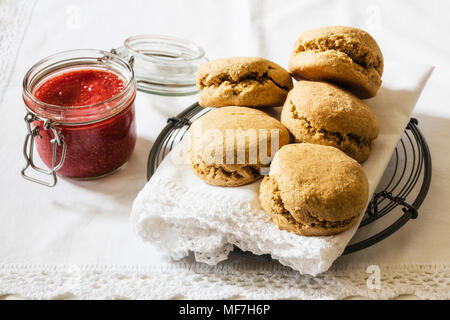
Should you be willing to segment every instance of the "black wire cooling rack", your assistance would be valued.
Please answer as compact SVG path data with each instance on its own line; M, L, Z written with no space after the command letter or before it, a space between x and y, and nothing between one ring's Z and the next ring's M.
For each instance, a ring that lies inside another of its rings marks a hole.
M370 232L362 240L349 244L342 254L349 254L371 246L383 240L398 230L410 220L418 218L418 210L425 198L429 188L431 180L432 163L429 148L423 136L418 128L418 119L411 118L393 154L389 164L368 206L364 217L354 238L368 232L362 229L388 215L391 217L396 214L401 216L380 230ZM168 119L166 127L161 131L152 148L148 159L147 180L151 177L161 162L174 146L180 142L186 133L191 123L196 119L211 110L211 108L204 108L195 103L176 116Z

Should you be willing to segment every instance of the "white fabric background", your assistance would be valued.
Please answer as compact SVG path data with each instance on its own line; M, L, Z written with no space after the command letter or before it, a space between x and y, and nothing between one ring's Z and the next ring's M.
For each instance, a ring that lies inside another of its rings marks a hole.
M238 55L261 55L286 66L294 42L302 31L319 26L341 24L364 28L376 38L387 60L398 60L435 65L435 70L416 108L414 116L419 119L419 127L427 139L433 156L433 181L427 198L419 211L419 219L411 222L382 243L358 253L340 258L335 265L336 270L352 270L358 266L364 267L350 273L361 283L365 283L365 265L374 264L387 267L381 271L413 278L424 270L444 270L444 284L448 279L450 260L449 240L450 174L450 117L448 79L450 72L450 44L447 40L450 22L447 16L450 4L441 0L427 1L225 1L71 1L41 0L32 8L34 1L0 1L0 9L21 7L10 12L10 16L0 18L0 33L3 37L15 27L15 46L21 45L17 55L14 45L0 53L2 73L12 69L11 77L2 77L1 84L5 88L0 106L4 118L0 130L2 141L0 145L0 270L0 294L17 293L32 297L53 297L71 290L44 281L38 294L26 285L32 281L16 282L46 270L47 274L38 279L54 278L61 280L66 266L79 266L94 265L111 266L115 271L120 265L135 266L148 270L172 289L160 294L150 286L147 290L123 291L121 295L135 297L166 297L181 296L202 297L191 283L189 292L182 282L170 283L165 277L171 273L165 269L157 274L151 266L168 264L162 255L139 240L133 232L129 214L132 201L145 182L146 161L151 145L167 119L185 108L195 97L170 99L139 93L136 103L139 141L128 166L113 176L98 181L80 182L60 180L56 188L48 189L23 180L19 175L23 165L22 146L25 133L23 104L21 98L21 81L28 68L39 59L59 51L78 48L95 48L108 49L119 46L130 35L149 33L174 35L192 40L204 48L209 58ZM359 287L352 291L311 291L298 289L276 295L267 289L263 295L260 289L251 292L237 285L224 296L267 297L343 297L356 294L374 297L391 297L397 294L414 294L424 297L434 296L421 289L427 286L419 282L403 291L401 282L386 285L378 293ZM113 295L118 281L111 280L111 273L103 270L98 273L108 279L109 290L96 291L81 279L83 286L77 293L83 297L107 297ZM203 270L201 266L183 265L189 269L176 272L190 278L189 270ZM125 272L131 278L140 281L132 267ZM327 285L341 285L338 279L331 278ZM27 25L26 32L21 36L20 25ZM203 274L204 279L212 279L211 275ZM13 266L17 272L9 272Z

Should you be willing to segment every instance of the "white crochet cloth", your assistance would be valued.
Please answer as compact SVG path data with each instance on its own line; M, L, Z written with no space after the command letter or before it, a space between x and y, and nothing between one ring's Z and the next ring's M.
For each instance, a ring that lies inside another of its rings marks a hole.
M249 185L236 188L227 188L210 186L193 175L187 162L185 153L187 144L185 139L166 157L154 175L139 194L133 205L132 218L141 237L156 244L162 248L174 259L180 259L188 255L190 251L194 252L196 261L214 265L226 259L235 246L258 255L269 254L283 264L303 274L316 275L329 269L335 259L339 257L357 229L357 224L346 231L334 236L318 237L303 237L284 231L280 231L261 208L258 199L259 181ZM363 166L369 181L369 195L373 193L406 126L422 89L431 72L431 67L387 64L383 85L376 97L366 101L376 112L381 122L380 133L370 157Z
M449 265L414 265L380 266L380 288L367 286L370 281L367 266L362 265L334 268L315 277L300 274L275 262L256 262L243 264L235 262L212 267L204 264L178 263L161 266L120 266L108 265L64 266L0 266L0 294L13 293L29 298L40 299L69 299L73 298L92 299L337 299L355 296L377 299L387 299L410 293L423 299L450 299L450 269Z

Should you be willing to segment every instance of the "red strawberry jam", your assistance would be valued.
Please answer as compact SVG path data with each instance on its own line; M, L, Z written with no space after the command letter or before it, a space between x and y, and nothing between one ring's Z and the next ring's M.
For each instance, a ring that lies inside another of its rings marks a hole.
M63 73L49 79L39 86L35 93L35 97L41 101L50 104L61 106L84 106L105 101L120 93L125 88L126 84L115 74L107 71L91 69L84 69Z
M44 80L34 91L35 98L41 102L45 103L49 114L47 118L58 123L55 127L63 136L67 146L66 156L63 165L57 172L60 175L76 178L92 178L102 176L112 172L123 165L129 158L133 152L136 140L135 113L134 109L135 89L128 94L121 94L127 86L127 82L113 72L97 69L80 69L61 73ZM43 162L50 168L52 167L52 143L53 135L50 130L44 130L42 121L35 121L34 125L40 126L41 139L37 138L36 142L39 155ZM61 158L62 147L58 147L57 164ZM33 110L34 103L26 102L29 108ZM55 113L58 117L54 119Z

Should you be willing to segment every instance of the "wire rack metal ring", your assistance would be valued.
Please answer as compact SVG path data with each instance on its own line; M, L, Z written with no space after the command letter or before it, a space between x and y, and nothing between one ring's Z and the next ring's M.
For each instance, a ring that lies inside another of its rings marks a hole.
M364 217L359 226L358 232L368 225L389 214L401 213L400 217L383 229L357 242L349 244L344 250L343 255L355 252L371 246L383 240L398 230L410 220L418 218L418 210L426 197L431 181L432 164L430 152L424 137L418 128L418 120L412 117L405 130L402 138L399 142L392 156L390 164L369 203ZM168 123L161 132L153 145L148 158L147 179L149 180L159 165L172 148L181 141L193 121L211 110L211 108L203 108L196 102L176 116L168 119Z

